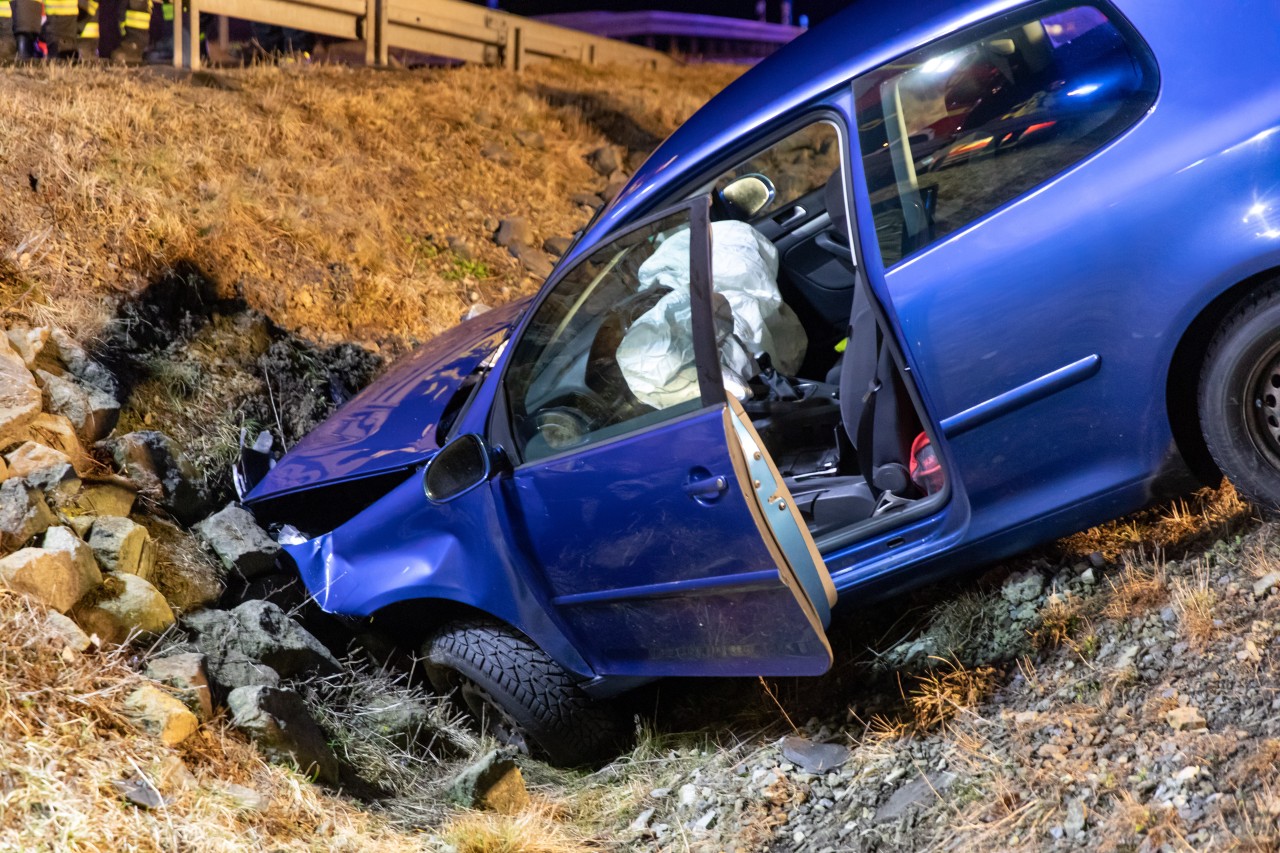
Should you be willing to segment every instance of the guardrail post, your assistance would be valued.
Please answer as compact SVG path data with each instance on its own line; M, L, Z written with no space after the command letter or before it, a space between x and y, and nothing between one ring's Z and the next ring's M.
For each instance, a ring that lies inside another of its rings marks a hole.
M200 15L197 0L191 0L188 7L187 27L182 27L181 15L175 13L175 20L180 28L185 29L186 43L186 48L190 57L190 63L189 67L193 70L199 69L201 61L200 50Z
M184 68L185 66L183 53L184 49L181 39L181 26L183 10L183 5L182 0L175 0L174 5L174 11L172 25L174 29L173 34L173 66L176 68Z
M386 65L389 61L387 39L388 0L367 0L365 20L366 64Z
M523 65L523 49L522 28L518 26L510 26L507 31L507 37L503 55L504 67L513 71L520 71Z

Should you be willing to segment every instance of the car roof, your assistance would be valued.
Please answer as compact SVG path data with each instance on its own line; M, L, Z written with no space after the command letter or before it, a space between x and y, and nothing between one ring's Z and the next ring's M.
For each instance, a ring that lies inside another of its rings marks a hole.
M790 43L729 85L682 125L650 156L615 199L599 215L575 248L583 250L609 231L648 212L701 172L703 165L729 147L749 144L768 130L773 121L839 88L853 77L963 27L1028 4L1027 0L915 0L907 5L900 0L855 0L848 8Z

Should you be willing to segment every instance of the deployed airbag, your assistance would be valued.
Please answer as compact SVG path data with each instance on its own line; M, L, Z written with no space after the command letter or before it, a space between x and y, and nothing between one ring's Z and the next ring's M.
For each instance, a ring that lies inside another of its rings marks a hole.
M808 340L796 314L784 303L777 285L778 255L774 245L748 223L729 220L712 223L712 266L716 335L725 389L740 400L749 396L748 383L759 371L756 357L767 352L775 368L784 375L794 375L803 360ZM634 321L624 335L615 357L630 390L641 402L661 410L699 397L692 334L690 285L690 232L687 228L670 235L638 269L641 291L660 286L672 289L655 306Z

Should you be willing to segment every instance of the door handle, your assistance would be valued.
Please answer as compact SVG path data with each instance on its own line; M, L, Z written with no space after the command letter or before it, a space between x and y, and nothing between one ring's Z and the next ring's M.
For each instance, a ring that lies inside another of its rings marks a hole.
M807 212L804 207L797 205L793 206L774 216L772 221L779 227L785 229L799 222L806 216Z
M682 486L684 493L700 503L709 503L719 499L728 489L728 479L722 475L708 475L696 478L696 474L691 474L691 478Z

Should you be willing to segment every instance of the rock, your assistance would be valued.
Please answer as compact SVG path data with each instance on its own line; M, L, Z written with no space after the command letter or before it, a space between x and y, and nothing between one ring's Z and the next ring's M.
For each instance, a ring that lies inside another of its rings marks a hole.
M540 132L528 130L521 130L514 133L515 139L523 146L538 151L544 150L546 146L545 136Z
M163 596L145 579L133 574L113 574L104 578L100 597L91 596L74 609L72 616L88 633L97 635L102 641L118 644L124 643L134 634L159 635L175 622L173 613Z
M46 345L50 337L50 327L37 327L28 329L16 328L7 330L6 334L9 343L15 353L21 357L25 366L29 369L33 368Z
M9 477L26 479L27 483L45 493L46 497L54 499L57 504L64 504L74 498L81 488L81 483L71 459L60 451L32 441L27 441L5 455Z
M90 530L88 543L101 566L106 570L125 574L136 575L149 581L154 573L155 553L147 529L125 517L105 516L95 520Z
M234 689L228 697L228 706L232 714L232 724L248 735L269 761L290 765L306 775L336 785L339 775L339 762L329 747L325 734L309 713L301 697L292 691L262 686L253 686Z
M22 357L12 349L6 336L0 339L0 444L6 443L7 439L24 427L41 412L42 395L31 372L24 363Z
M543 246L543 250L550 255L558 258L562 256L566 253L573 242L573 238L566 236L553 236L544 241Z
M207 514L207 501L194 484L196 474L189 462L183 457L169 438L159 431L139 431L120 436L105 443L117 466L144 491L151 493L160 505L185 524L193 524Z
M199 724L195 715L179 700L154 686L146 685L132 692L124 704L124 713L136 726L157 737L167 747L177 746L195 732Z
M155 774L155 786L162 791L170 791L177 792L197 788L199 783L181 758L175 755L171 755L163 761Z
M528 807L530 801L521 772L509 750L493 750L463 770L449 786L449 799L465 807L492 811L503 814L515 814Z
M598 194L590 192L579 192L571 195L570 201L578 205L594 208L600 207L602 200Z
M85 484L72 506L80 512L93 516L107 516L128 518L132 510L136 497L136 491L119 484L107 483Z
M47 411L68 418L80 439L90 443L100 440L109 434L118 420L120 404L114 397L91 385L84 385L71 379L38 369L36 375L43 390L43 404Z
M611 146L602 146L589 153L586 158L588 164L602 177L608 177L620 168L620 163L616 152Z
M60 451L68 457L78 472L89 471L90 461L72 423L64 416L41 412L18 435L24 440L29 440Z
M455 235L451 235L446 238L446 243L450 251L459 258L466 260L474 260L474 251L469 241L460 236Z
M195 531L215 553L228 570L237 572L246 579L252 579L273 570L279 546L257 524L252 514L238 506L230 505L195 525Z
M1087 809L1084 803L1079 799L1074 799L1067 804L1067 814L1063 824L1063 829L1069 837L1074 837L1085 830L1087 815Z
M514 164L514 158L506 148L495 142L490 142L483 146L480 151L480 155L484 158L500 165L508 166Z
M474 121L479 127L492 128L497 127L500 123L499 118L492 113L486 110L479 110L474 115Z
M214 686L218 687L218 697L225 702L225 696L237 688L255 686L278 687L281 681L280 676L275 670L263 663L254 660L238 651L232 651L224 655L208 658L209 674Z
M13 551L23 546L33 537L43 532L56 521L41 492L20 479L10 478L0 484L0 553Z
M551 260L545 253L524 244L517 244L509 247L510 254L518 260L529 273L543 279L549 276L554 266Z
M79 569L73 564L72 557L66 551L50 551L39 548L25 548L0 559L0 585L18 591L39 601L53 609L64 613L71 609L93 586L85 581Z
M151 679L179 690L179 697L200 721L207 721L213 717L213 705L209 679L205 664L205 656L197 653L180 653L150 660L147 665L146 673Z
M62 330L53 327L50 333L50 339L45 348L45 352L53 351L61 365L85 386L95 388L113 397L117 397L118 389L114 376L102 365L91 358L87 351Z
M223 783L212 789L215 794L230 801L240 811L263 812L269 808L270 802L269 798L253 789L233 783Z
M1176 731L1205 729L1207 724L1205 719L1197 708L1190 706L1175 707L1165 714L1166 722Z
M245 602L229 612L201 611L184 619L184 626L195 633L195 644L212 660L226 656L231 652L239 652L251 660L264 663L285 679L302 675L337 673L340 669L339 663L319 641L294 621L278 606L271 602L254 600Z
M838 744L816 743L806 738L794 736L783 738L782 753L784 758L808 773L821 774L840 767L847 762L851 754L848 748Z
M44 550L65 552L69 555L73 566L80 575L81 584L87 592L102 583L103 578L92 549L68 527L55 526L49 528L42 537L41 546Z
M641 812L629 826L631 832L639 833L647 830L656 810L653 808L647 808Z
M697 803L697 787L691 783L686 783L680 787L678 795L678 801L681 808L691 808Z
M874 821L880 823L895 820L905 815L908 810L918 807L926 808L931 805L939 798L940 794L949 788L956 778L955 774L948 772L941 772L930 775L920 775L900 788L882 805L876 810Z
M1270 572L1257 580L1253 585L1253 593L1256 598L1262 598L1269 594L1280 582L1280 572Z
M412 700L385 697L372 700L369 707L361 711L361 722L375 734L403 748L408 748L430 729L430 716L426 708L422 703Z
M51 610L46 614L44 627L48 638L57 645L75 652L84 652L93 645L93 641L73 620L62 614Z
M494 236L494 241L497 245L508 248L518 245L527 245L531 239L531 231L528 221L523 217L513 217L500 221Z
M612 202L622 191L628 182L626 179L618 179L609 182L599 195L607 202Z
M1043 592L1045 584L1044 577L1037 571L1033 569L1023 572L1019 572L1012 575L1005 581L1001 588L1001 596L1014 605L1035 602Z
M112 780L111 784L114 791L128 802L140 807L150 809L160 808L166 805L165 801L156 787L146 780L134 777L128 779Z
M703 832L707 830L715 819L717 815L717 809L710 809L698 818L693 824L691 828L694 832Z

